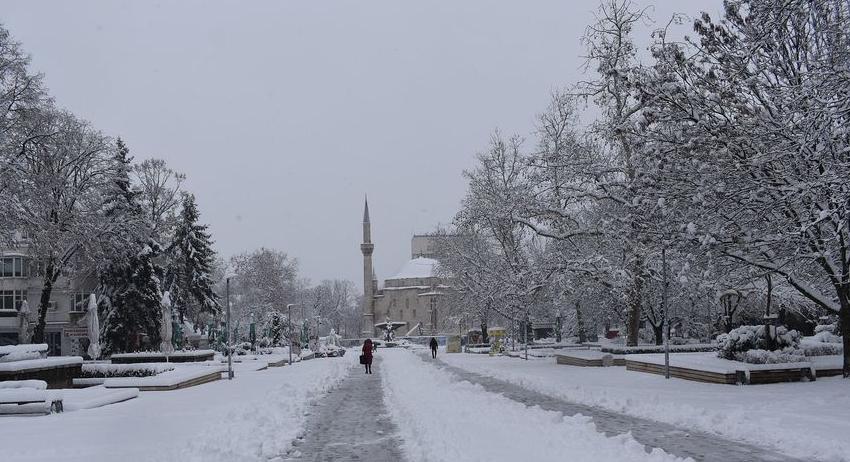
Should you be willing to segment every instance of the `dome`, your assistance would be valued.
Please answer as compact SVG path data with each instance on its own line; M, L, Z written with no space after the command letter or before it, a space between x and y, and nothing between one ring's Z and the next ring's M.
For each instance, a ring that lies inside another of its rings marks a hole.
M436 277L435 271L438 261L430 258L419 257L411 260L406 263L397 274L388 279L411 279Z

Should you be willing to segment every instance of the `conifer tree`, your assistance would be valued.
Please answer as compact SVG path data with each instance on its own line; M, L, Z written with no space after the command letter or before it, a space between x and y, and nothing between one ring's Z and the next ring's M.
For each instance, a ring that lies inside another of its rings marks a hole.
M190 194L184 194L181 215L170 250L172 258L166 278L166 282L179 313L182 321L188 313L194 320L202 313L216 315L220 309L219 297L214 291L211 276L214 267L215 255L207 225L198 224L199 216L194 196Z
M140 346L137 342L138 334L147 334L149 343L157 346L160 342L159 336L161 284L162 269L153 261L157 251L154 245L144 245L140 252L130 258L126 265L115 266L106 276L103 283L104 286L117 288L101 308L105 313L102 331L104 350L109 353L133 351Z
M116 149L113 159L115 173L111 188L107 192L104 202L105 212L110 219L121 224L120 236L126 244L110 260L110 265L102 270L100 290L102 301L100 307L102 323L101 333L105 352L110 353L131 351L139 347L137 340L140 334L146 334L153 344L158 344L160 285L163 269L154 261L160 248L150 240L150 227L146 225L138 199L139 193L132 187L130 176L132 158L126 145L119 137L116 143Z

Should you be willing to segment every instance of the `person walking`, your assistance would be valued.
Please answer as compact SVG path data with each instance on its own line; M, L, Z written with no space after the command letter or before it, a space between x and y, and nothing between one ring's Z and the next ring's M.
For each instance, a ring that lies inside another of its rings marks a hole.
M429 343L430 348L432 353L432 359L436 359L438 344L438 343L435 337L432 337Z
M362 354L360 357L360 361L365 367L365 374L372 374L371 368L373 357L373 343L371 339L365 339L362 349Z

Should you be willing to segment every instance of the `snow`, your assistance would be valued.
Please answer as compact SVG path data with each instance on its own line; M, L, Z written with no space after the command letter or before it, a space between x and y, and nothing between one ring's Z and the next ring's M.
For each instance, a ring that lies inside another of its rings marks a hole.
M82 389L70 389L62 390L63 396L63 406L64 412L68 412L95 408L113 404L133 399L138 397L140 393L138 389L134 388L112 389L107 389L101 386L95 386Z
M383 382L385 390L385 401L404 441L404 449L410 461L479 461L526 460L541 461L665 461L682 460L655 448L650 454L628 434L608 437L597 431L590 419L583 416L568 416L534 407L528 407L498 394L486 392L479 386L464 382L453 382L452 376L405 350L383 350Z
M768 364L748 363L718 358L715 353L678 353L670 355L670 366L695 369L724 374L732 374L738 371L772 370L789 368L796 369L803 367L815 368L812 363L808 362L774 363ZM632 360L659 365L664 365L665 359L663 354L637 354L626 356L626 361Z
M61 460L65 462L159 461L170 460L216 462L265 462L275 455L284 453L303 427L310 401L319 399L325 391L347 374L353 362L346 358L332 358L301 363L295 366L241 373L231 381L223 380L185 389L165 392L141 392L138 398L121 403L98 408L34 418L26 417L8 417L3 419L3 460L22 462ZM45 435L49 435L49 444L45 444Z
M47 388L47 382L40 380L22 380L18 381L0 381L0 390L5 389L10 389L25 388L43 390Z
M814 382L807 382L744 386L710 384L674 379L667 380L658 375L627 371L621 367L598 368L582 368L554 364L550 361L525 361L504 357L492 357L481 355L447 354L440 357L447 363L474 372L498 378L550 396L626 414L660 421L686 428L702 430L751 443L775 448L795 457L829 461L850 461L850 417L836 409L850 409L850 386L840 377L821 378ZM836 357L824 357L812 361L817 369L836 361Z
M429 278L435 276L435 269L438 264L437 260L422 257L418 257L407 262L398 273L389 279L400 279Z
M196 379L210 374L217 371L222 372L227 370L226 367L220 366L207 367L200 365L182 366L158 374L154 376L142 377L119 377L106 379L103 383L107 388L142 387L167 387L176 385L182 382Z
M6 389L0 390L0 402L6 403L18 401L46 401L50 398L62 399L61 392L42 390L30 388L16 388L12 389Z
M577 358L591 360L601 360L606 356L610 356L614 359L622 359L626 356L609 353L606 353L599 350L581 350L571 349L573 350L558 351L554 353ZM636 355L630 355L627 357L631 358Z
M0 362L9 362L43 358L46 356L48 348L47 344L24 344L20 345L0 346Z
M162 357L166 356L171 357L186 357L203 356L216 353L212 350L191 350L189 351L176 351L167 355L161 352L140 352L128 353L114 354L110 357L116 359L138 357Z
M0 363L0 372L17 372L30 369L39 369L56 367L80 364L84 363L82 357L50 357L46 358L16 361L12 362Z
M82 371L84 375L108 377L106 376L114 376L129 375L135 373L143 373L155 375L175 368L175 363L145 363L123 364L95 363L87 363L82 366Z

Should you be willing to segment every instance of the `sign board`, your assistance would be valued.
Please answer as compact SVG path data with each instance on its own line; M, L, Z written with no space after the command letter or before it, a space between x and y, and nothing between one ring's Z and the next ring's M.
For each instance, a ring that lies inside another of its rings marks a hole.
M84 327L71 327L69 328L63 328L63 336L70 338L88 338L88 329Z
M446 346L446 353L461 353L461 337L453 335L452 336L448 336Z

